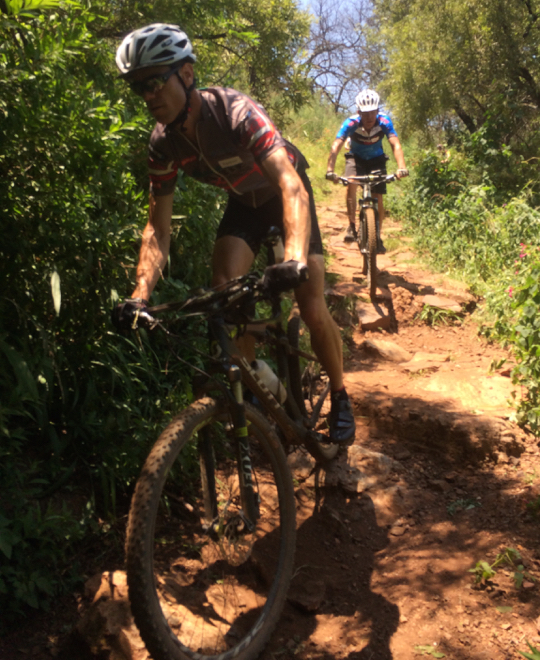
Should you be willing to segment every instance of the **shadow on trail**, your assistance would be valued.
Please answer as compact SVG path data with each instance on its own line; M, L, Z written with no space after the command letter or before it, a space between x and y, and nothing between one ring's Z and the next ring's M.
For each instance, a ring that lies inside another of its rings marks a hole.
M515 567L505 564L488 583L473 589L471 570L481 560L491 563L508 548L518 549L525 569L537 576L540 565L540 525L529 505L539 501L540 491L536 478L539 466L538 441L505 419L467 413L452 401L430 401L414 396L393 396L386 391L372 391L355 396L356 409L361 411L365 421L363 444L394 458L401 497L397 513L403 525L397 538L390 537L388 547L378 553L372 588L400 605L400 614L406 621L396 638L399 649L407 645L412 658L414 646L437 641L441 650L454 660L505 660L516 657L516 645L521 641L522 650L527 650L523 638L534 638L536 630L529 623L537 618L540 607L540 594L536 585L519 589L514 582ZM483 635L484 628L497 631L496 635ZM522 628L519 639L513 630Z
M533 496L527 484L526 459L537 454L537 440L519 437L519 429L506 420L466 414L450 401L429 402L414 396L393 397L383 390L355 395L355 408L362 411L365 423L355 442L393 458L396 466L380 485L381 491L398 489L391 517L384 518L373 490L362 494L349 493L339 487L323 487L319 493L306 483L297 487L298 512L297 573L290 592L290 599L266 658L365 660L407 660L416 656L415 648L434 644L452 660L508 660L516 657L517 626L523 626L519 650L528 650L522 636L535 640L531 625L540 610L539 588L516 589L510 568L498 570L489 584L474 590L471 570L480 559L491 563L507 547L519 548L525 568L537 575L540 568L540 531L537 519L526 508ZM496 628L497 636L483 633Z
M421 396L401 395L394 395L386 389L377 390L364 388L360 382L356 382L351 390L356 412L365 419L371 433L375 431L394 436L388 440L396 443L410 442L417 446L435 450L449 460L459 459L473 462L480 462L487 459L496 460L500 451L509 456L519 457L525 448L524 440L526 434L501 416L480 415L466 410L451 399L429 400ZM362 365L362 371L372 371L376 368L368 363Z
M263 657L278 657L283 653L300 657L335 657L336 644L341 649L340 657L348 657L354 660L393 660L389 643L399 624L399 609L383 595L372 590L371 583L376 554L388 545L388 529L377 524L373 504L368 497L348 496L338 489L325 488L320 491L321 499L313 511L299 526L297 538L296 571L289 594L289 600L277 630L276 638Z

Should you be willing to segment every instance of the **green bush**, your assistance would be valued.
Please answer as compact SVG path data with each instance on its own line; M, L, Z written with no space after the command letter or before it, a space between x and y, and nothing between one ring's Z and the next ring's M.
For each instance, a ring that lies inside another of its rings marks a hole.
M540 269L540 247L533 245L527 246L523 244L516 266L514 283L508 289L508 295L512 300L512 308L516 316L510 339L513 344L517 365L513 371L513 383L526 387L527 395L518 405L518 417L520 422L530 428L536 435L540 435Z
M124 87L116 83L111 47L90 30L100 21L86 10L76 8L19 20L0 15L0 173L0 223L4 239L0 248L0 276L4 285L0 306L0 605L4 622L27 607L40 607L67 584L74 543L94 527L94 512L103 518L115 517L118 495L129 490L151 445L168 417L190 399L190 377L185 366L171 359L166 340L117 336L112 330L109 313L115 301L132 293L141 229L147 216L146 146L151 123L139 102L123 99ZM206 190L203 198L200 185L191 181L182 192L182 216L174 220L171 268L156 300L184 294L188 288L208 282L208 259L223 193Z

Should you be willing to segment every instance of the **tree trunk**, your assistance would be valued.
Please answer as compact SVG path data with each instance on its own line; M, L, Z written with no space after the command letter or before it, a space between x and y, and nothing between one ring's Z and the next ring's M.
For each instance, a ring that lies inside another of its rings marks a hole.
M477 131L477 126L475 120L458 105L455 105L454 108L455 112L465 125L468 131L472 134Z

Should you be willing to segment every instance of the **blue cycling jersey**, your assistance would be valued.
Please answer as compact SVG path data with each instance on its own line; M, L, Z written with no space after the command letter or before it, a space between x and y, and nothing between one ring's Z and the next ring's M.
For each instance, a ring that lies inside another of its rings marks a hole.
M391 120L389 116L383 113L379 113L374 127L368 131L362 127L360 114L348 118L343 124L337 134L336 138L342 140L351 139L350 152L355 155L365 160L369 160L376 157L384 155L382 144L383 137L397 136Z

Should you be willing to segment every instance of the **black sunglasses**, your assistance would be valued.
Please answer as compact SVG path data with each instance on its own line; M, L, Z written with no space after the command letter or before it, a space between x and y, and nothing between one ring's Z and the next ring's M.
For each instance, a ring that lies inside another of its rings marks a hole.
M134 93L140 96L143 96L145 92L155 93L162 89L172 75L178 71L180 67L176 67L162 74L154 75L142 80L138 81L129 82L129 86Z

